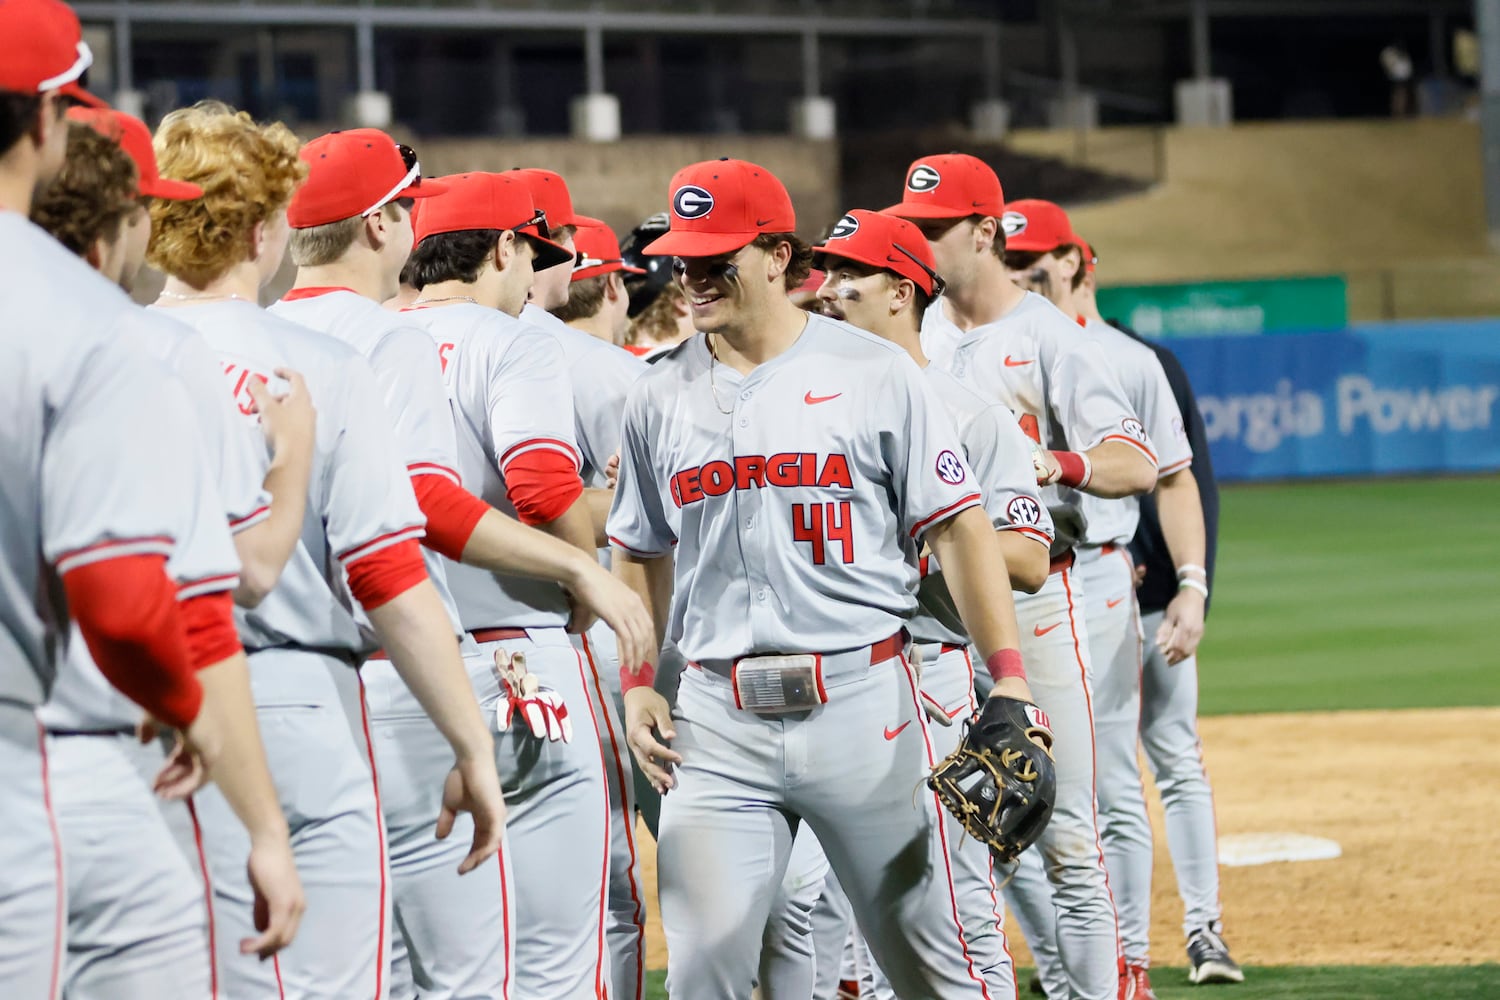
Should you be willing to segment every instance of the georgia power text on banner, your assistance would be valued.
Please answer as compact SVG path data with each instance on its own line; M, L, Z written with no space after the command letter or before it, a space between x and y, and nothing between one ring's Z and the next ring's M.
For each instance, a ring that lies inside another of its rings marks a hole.
M1276 337L1219 337L1169 342L1191 377L1205 421L1216 472L1223 480L1452 471L1500 470L1500 321L1482 321L1391 324L1339 333Z

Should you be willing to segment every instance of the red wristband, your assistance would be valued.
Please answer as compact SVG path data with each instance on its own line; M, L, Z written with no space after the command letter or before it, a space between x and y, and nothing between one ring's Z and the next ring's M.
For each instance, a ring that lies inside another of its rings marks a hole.
M1060 469L1059 482L1063 485L1077 489L1081 489L1087 485L1091 477L1091 466L1086 456L1080 452L1062 451L1052 451L1053 456L1058 462Z
M1009 678L1018 678L1024 680L1026 676L1020 652L1016 649L1001 649L990 656L986 661L986 667L993 680L1000 681Z
M633 671L627 666L620 666L620 679L622 695L636 688L645 687L653 687L655 673L653 665L648 662L643 664L638 671Z

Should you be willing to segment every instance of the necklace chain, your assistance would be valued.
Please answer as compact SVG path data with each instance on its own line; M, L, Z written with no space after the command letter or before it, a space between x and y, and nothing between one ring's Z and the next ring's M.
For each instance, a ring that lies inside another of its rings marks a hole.
M446 296L448 297L425 298L420 297L412 301L411 306L428 305L443 302L453 302L458 301L478 304L476 299L470 296Z
M160 293L160 297L183 301L201 301L222 299L227 300L254 301L236 293L203 293L189 294L177 293L164 290Z
M704 338L710 354L709 378L711 392L716 409L723 415L733 415L733 404L732 400L730 409L724 409L720 402L719 395L714 374L717 359L712 340L712 334L708 334Z

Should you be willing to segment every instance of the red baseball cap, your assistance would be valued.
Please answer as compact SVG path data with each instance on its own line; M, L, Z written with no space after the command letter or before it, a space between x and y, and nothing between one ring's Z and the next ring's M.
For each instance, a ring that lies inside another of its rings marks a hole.
M190 200L200 198L204 190L198 184L161 177L153 146L151 132L142 120L112 108L74 107L66 112L69 119L88 126L107 138L116 142L136 165L138 178L137 195L172 200Z
M0 4L0 37L6 38L4 59L0 61L0 91L36 96L56 91L90 106L106 107L106 103L84 90L77 82L93 63L92 52L83 40L79 20L71 8L58 0L3 0Z
M791 199L784 185L766 168L741 160L725 158L692 164L676 172L670 184L669 231L641 249L647 255L690 257L712 257L740 250L761 234L793 232L796 222Z
M1086 273L1092 273L1096 270L1097 257L1091 245L1083 239L1075 235L1075 241L1082 251Z
M1029 252L1049 252L1065 245L1076 245L1080 240L1072 231L1071 223L1065 211L1055 203L1038 199L1023 199L1011 203L1001 218L1002 227L1006 237L1006 250Z
M354 217L368 217L396 198L425 198L443 193L447 187L434 181L423 181L415 151L398 143L384 132L372 127L331 132L306 143L298 155L309 167L308 177L293 195L287 211L288 224L295 229L307 229Z
M537 209L525 184L502 173L471 172L443 178L444 193L427 201L414 221L415 238L418 243L432 235L472 230L512 230L531 244L536 254L534 270L543 270L573 261L575 255L552 240L543 214Z
M553 230L566 226L603 225L602 220L578 214L574 210L570 192L563 177L554 171L538 168L515 168L509 173L523 182L531 193L536 208L546 213L548 226Z
M614 272L622 272L630 274L646 274L645 269L626 265L623 260L617 237L611 228L601 221L578 216L577 229L574 236L575 247L578 254L571 280L577 281Z
M917 227L905 219L887 214L855 209L844 215L834 227L823 244L814 247L814 266L825 270L830 267L828 258L844 259L896 274L912 281L929 296L940 294L943 284L935 271L936 262L928 242Z
M925 157L914 161L908 169L902 202L883 210L888 214L908 219L957 219L977 215L997 218L1003 214L1005 206L1001 184L993 169L981 160L968 154L952 153Z

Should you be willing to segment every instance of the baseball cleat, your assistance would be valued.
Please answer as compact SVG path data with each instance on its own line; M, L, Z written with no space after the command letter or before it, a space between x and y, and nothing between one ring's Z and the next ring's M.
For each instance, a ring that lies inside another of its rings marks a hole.
M1217 983L1239 983L1244 981L1244 974L1241 968L1231 957L1227 944L1213 928L1204 927L1193 932L1188 938L1187 953L1190 961L1189 978L1191 983L1198 985Z
M1121 995L1129 1000L1158 1000L1150 983L1148 967L1139 965L1127 965L1125 976L1126 989Z
M1045 997L1046 993L1040 974L1036 973L1032 973L1029 981L1028 988L1030 994L1038 996Z

